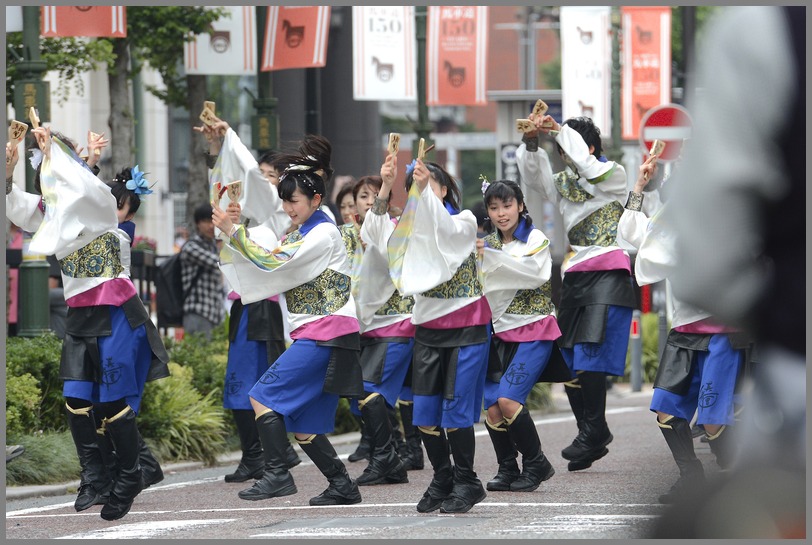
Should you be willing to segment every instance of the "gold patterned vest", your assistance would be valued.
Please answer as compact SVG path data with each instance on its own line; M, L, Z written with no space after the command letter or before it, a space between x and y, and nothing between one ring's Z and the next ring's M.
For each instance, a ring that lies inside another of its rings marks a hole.
M285 292L286 303L290 312L295 314L330 315L346 305L349 300L350 294L351 280L349 276L328 268L324 270L321 274L312 280ZM286 236L285 243L292 243L297 242L303 238L299 229Z
M616 244L618 222L623 213L624 207L618 201L612 201L588 216L571 228L567 234L570 244L574 246L593 246L608 247Z
M392 295L385 304L380 307L375 313L375 315L382 315L389 316L394 315L411 314L413 311L414 300L412 296L408 296L404 297L400 295L399 291L395 290Z
M463 262L457 270L451 279L421 294L423 297L444 299L463 298L470 298L477 297L482 295L482 288L478 278L476 262L476 255L473 251Z
M120 254L121 250L119 238L113 233L105 233L92 241L87 245L59 260L62 273L67 277L74 278L116 278L122 273L124 269L121 263Z
M551 299L551 281L547 281L545 284L534 289L521 289L516 292L513 299L504 312L507 314L528 315L548 315L554 313L555 307ZM498 233L494 232L485 237L487 243L492 249L501 250L503 245Z

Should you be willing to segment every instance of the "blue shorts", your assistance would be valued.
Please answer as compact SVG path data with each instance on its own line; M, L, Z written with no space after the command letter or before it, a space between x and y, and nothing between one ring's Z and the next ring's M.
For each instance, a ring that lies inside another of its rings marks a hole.
M453 399L444 399L442 393L431 395L413 395L414 411L413 422L415 426L438 426L444 428L467 428L478 422L481 417L484 386L490 348L490 337L486 342L461 347L453 352L457 354L456 377L454 383Z
M531 341L519 343L516 353L498 384L486 379L485 386L484 403L487 408L497 403L499 398L507 398L522 404L525 404L528 395L535 385L538 378L546 367L553 347L553 341Z
M249 396L265 406L284 416L288 432L307 434L330 434L335 428L335 419L339 395L322 392L332 348L327 346L319 346L316 341L300 339L295 341L266 371L249 391Z
M389 406L394 407L402 390L406 374L409 370L413 352L414 338L405 343L391 342L387 345L380 383L364 381L363 386L365 392L381 394ZM354 398L350 402L351 412L357 415L361 414L358 405L359 400Z
M400 391L399 396L399 400L407 402L413 402L414 396L411 386L403 386Z
M223 407L227 409L248 410L252 409L249 397L249 391L260 378L268 369L267 342L247 340L248 320L249 312L244 310L241 314L235 338L229 345L227 366L224 384L223 399Z
M738 376L743 364L743 352L732 347L726 334L713 335L709 343L707 352L703 351L697 352L692 370L691 383L687 393L682 396L660 388L655 388L650 406L652 411L665 413L691 421L697 411L697 424L729 425L734 423L734 402L737 398L735 391Z
M588 371L605 373L609 375L623 376L625 372L625 365L628 346L633 308L611 305L608 311L604 341L600 343L576 343L573 348L561 348L561 352L568 366L574 371Z
M153 356L148 340L145 324L132 329L122 307L110 306L111 316L111 334L107 336L98 336L97 340L101 362L102 380L101 384L91 381L65 380L63 384L63 396L82 399L95 404L116 401L122 399L137 413L140 408L140 404Z

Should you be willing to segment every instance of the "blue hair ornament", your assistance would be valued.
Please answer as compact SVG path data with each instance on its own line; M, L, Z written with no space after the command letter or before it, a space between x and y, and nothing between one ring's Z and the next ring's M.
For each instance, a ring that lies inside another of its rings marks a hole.
M144 172L140 171L139 167L137 164L131 171L132 178L126 182L126 188L133 191L139 196L151 194L153 192L150 188L149 183L144 176Z
M413 172L415 168L416 164L416 159L413 159L406 167L406 177L410 176Z

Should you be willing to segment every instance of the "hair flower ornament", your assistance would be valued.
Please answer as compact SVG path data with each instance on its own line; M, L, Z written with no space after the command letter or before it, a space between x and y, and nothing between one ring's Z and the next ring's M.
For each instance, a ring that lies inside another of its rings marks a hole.
M489 186L491 185L486 176L482 174L480 174L478 179L482 180L481 189L483 196L486 192Z
M153 192L150 188L148 180L144 176L145 172L140 171L138 164L132 168L131 172L132 178L126 182L126 188L133 191L139 196L151 194Z

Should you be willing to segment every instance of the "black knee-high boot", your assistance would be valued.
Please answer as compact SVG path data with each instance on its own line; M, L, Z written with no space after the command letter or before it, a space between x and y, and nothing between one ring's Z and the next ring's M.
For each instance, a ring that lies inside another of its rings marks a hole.
M521 475L510 484L510 490L517 492L530 492L538 488L541 482L548 480L554 475L555 471L552 465L542 451L540 441L536 427L526 407L522 406L507 423L507 428L511 439L522 456L522 468Z
M253 410L232 410L235 424L237 428L242 453L240 461L235 472L225 475L224 482L244 482L250 479L259 479L263 476L265 463L262 446L257 428L257 421Z
M656 421L658 425L678 467L680 476L669 492L659 496L659 502L669 504L677 501L696 489L704 483L704 470L701 462L696 456L693 445L693 439L690 424L684 419L672 416L665 422Z
M422 446L421 434L417 428L413 423L413 402L399 401L399 407L407 449L406 455L401 457L407 471L414 470L422 470L424 467L424 458Z
M324 434L312 435L305 440L296 439L300 446L331 484L319 495L310 499L309 503L314 506L323 505L342 505L359 503L362 499L357 485L350 477L346 469L329 440Z
M140 446L139 453L139 462L142 468L144 483L144 488L160 482L165 478L160 464L151 451L139 432L139 442Z
M404 483L408 482L407 473L396 450L387 405L382 395L374 394L366 397L361 410L364 420L367 424L372 442L372 454L370 462L356 481L359 486Z
M113 478L104 462L97 439L96 426L92 406L75 409L66 404L67 419L81 468L79 489L74 505L76 511L83 511L94 505L103 504L107 501L109 492L113 485Z
M511 487L511 483L520 476L520 472L517 462L518 453L515 446L508 433L504 418L496 424L492 424L486 419L485 423L495 451L498 464L498 471L494 478L486 483L486 487L488 491L508 491Z
M119 472L108 501L101 510L101 517L106 520L118 520L128 513L136 496L143 490L144 486L142 470L139 461L140 446L139 441L140 436L136 423L136 416L130 407L126 408L111 418L105 420L105 427L113 443L119 462Z
M444 429L435 426L429 428L423 427L418 428L422 436L422 442L425 447L427 456L433 468L433 477L427 489L417 504L417 511L423 513L430 512L438 509L451 492L454 484L448 441Z
M263 472L260 479L255 482L253 486L238 493L239 498L247 500L259 500L295 494L298 490L286 464L286 451L289 444L283 416L273 411L269 411L256 418L255 424L261 444L263 456Z
M465 513L486 497L486 493L474 470L475 444L474 428L472 427L460 428L448 432L448 440L454 462L453 473L453 487L451 493L441 504L440 511L444 513Z
M723 470L727 470L733 465L736 455L736 449L735 436L733 432L733 428L725 425L723 425L716 434L711 435L705 432L710 448L716 459L717 465Z
M371 439L366 425L361 416L353 415L358 423L360 430L360 440L355 451L348 456L348 462L355 462L366 459L369 460L371 457Z
M593 462L605 456L608 452L607 446L613 439L605 418L606 396L606 377L604 373L584 371L578 375L583 401L583 419L578 436L573 441L571 445L562 450L562 456L571 462L567 467L571 471L585 469L591 466Z

